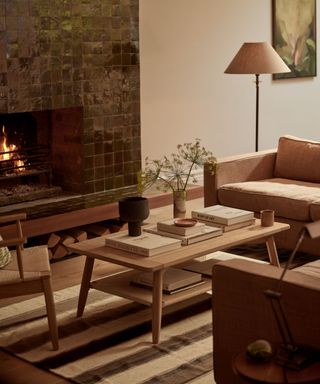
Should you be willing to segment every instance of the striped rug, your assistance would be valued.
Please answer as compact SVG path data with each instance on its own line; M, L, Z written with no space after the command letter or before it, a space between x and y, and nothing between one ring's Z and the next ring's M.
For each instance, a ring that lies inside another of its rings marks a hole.
M59 351L52 351L48 335L47 321L42 297L32 299L0 309L0 346L14 354L44 369L49 370L76 383L87 384L101 383L114 384L158 384L162 383L179 384L187 383L198 384L214 383L212 368L212 332L211 301L208 296L204 296L165 308L161 333L161 342L157 345L151 344L151 313L150 308L94 290L90 291L83 318L75 318L79 287L77 286L55 292L55 298L59 329L60 347Z

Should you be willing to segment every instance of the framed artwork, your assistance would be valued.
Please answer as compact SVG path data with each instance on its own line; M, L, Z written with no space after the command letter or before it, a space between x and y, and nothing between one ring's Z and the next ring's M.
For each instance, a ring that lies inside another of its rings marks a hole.
M274 79L294 78L307 77L312 77L317 75L316 60L316 0L272 0L272 12L273 16L272 29L273 47L281 57L291 70L291 73L276 74L272 75Z

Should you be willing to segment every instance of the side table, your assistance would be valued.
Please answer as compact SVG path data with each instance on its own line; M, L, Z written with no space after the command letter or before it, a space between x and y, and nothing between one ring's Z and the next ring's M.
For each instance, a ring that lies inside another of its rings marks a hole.
M241 352L233 359L233 368L236 374L237 374L248 381L248 383L254 383L289 384L313 384L320 383L320 362L317 362L301 370L297 371L283 367L272 361L261 363L251 361L247 357L245 352Z

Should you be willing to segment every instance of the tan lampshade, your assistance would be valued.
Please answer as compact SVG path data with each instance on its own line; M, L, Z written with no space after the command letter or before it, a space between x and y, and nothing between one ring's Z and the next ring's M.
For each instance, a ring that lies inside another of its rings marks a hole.
M225 73L232 74L264 74L283 73L290 72L289 67L284 62L280 56L268 42L245 42L242 46L225 71Z

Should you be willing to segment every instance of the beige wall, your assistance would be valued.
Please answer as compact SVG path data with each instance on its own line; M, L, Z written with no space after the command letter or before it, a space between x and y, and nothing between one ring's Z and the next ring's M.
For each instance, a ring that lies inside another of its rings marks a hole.
M175 150L177 144L191 141L198 137L217 157L254 151L255 111L255 88L253 75L228 75L223 72L244 41L271 41L271 1L242 0L140 0L141 79L142 157L158 158ZM320 86L319 77L273 81L271 75L262 75L260 89L260 149L275 148L279 135L290 134L320 140L320 111L319 104Z

